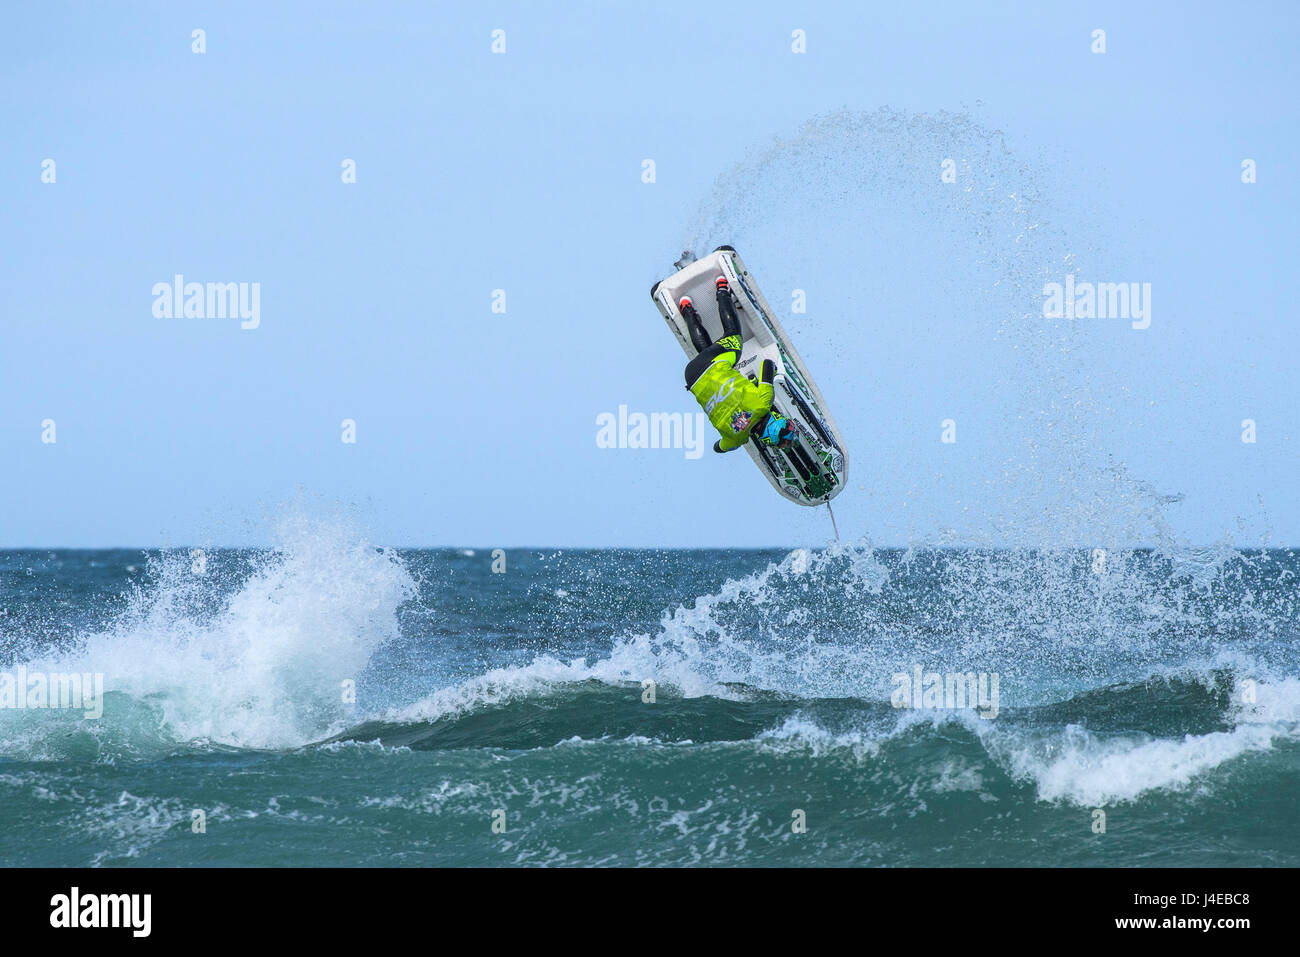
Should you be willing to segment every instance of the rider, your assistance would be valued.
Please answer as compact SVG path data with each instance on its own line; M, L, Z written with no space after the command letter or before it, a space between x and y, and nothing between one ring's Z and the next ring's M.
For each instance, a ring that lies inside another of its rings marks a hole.
M715 282L717 302L724 335L711 346L700 318L689 297L681 297L679 305L698 355L687 364L685 371L686 386L697 399L722 437L713 447L715 452L725 452L738 448L751 438L765 446L783 448L791 447L797 434L789 419L772 410L775 365L771 359L763 359L757 384L734 368L742 351L741 327L735 311L726 277L721 275Z

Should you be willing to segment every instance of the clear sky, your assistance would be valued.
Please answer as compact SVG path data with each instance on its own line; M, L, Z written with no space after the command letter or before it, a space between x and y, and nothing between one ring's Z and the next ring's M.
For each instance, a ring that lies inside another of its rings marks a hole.
M1292 3L331 3L43 3L10 5L0 17L0 546L138 546L265 542L269 519L287 507L352 510L376 541L401 545L755 545L819 543L829 532L824 513L783 502L742 453L689 460L682 451L597 449L595 418L604 410L695 411L679 380L684 357L648 299L708 204L744 205L714 182L771 142L834 110L964 115L1003 136L1013 156L998 171L1042 184L1051 227L1107 271L1093 278L1152 282L1155 320L1143 333L1110 321L1068 375L1116 377L1114 403L1093 422L1108 456L1162 494L1184 494L1168 519L1190 541L1299 544L1296 303L1299 5ZM980 352L997 326L984 278L960 249L935 265L941 231L909 208L901 190L861 230L831 221L805 229L722 208L747 226L739 249L778 311L806 284L809 315L783 317L848 438L853 484L835 501L842 533L895 545L953 527L996 535L997 516L1023 499L1023 483L998 481L1015 447L1037 447L1033 432L1013 433L992 394L1019 393L1022 408L1044 390L1018 391L1017 363ZM155 317L153 287L180 273L189 281L259 283L260 322ZM829 244L860 263L831 277L791 274ZM861 308L849 335L842 303L875 288L897 297L889 315ZM908 156L928 190L940 190L941 143ZM958 443L940 443L940 420L958 421ZM940 473L919 509L909 490ZM1258 182L1240 182L1244 159L1256 160ZM1245 418L1257 422L1257 442L1240 441ZM1106 53L1089 50L1096 28L1106 30ZM343 419L356 421L356 443L341 441ZM193 53L193 30L205 30L206 53ZM356 183L341 181L346 159L356 161ZM792 51L792 31L804 30L806 53ZM491 311L495 289L505 290L505 313Z

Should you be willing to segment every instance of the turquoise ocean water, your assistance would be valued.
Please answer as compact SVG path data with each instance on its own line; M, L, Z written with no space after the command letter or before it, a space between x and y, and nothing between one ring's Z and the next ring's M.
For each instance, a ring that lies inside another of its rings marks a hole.
M276 550L208 552L200 568L188 552L12 551L0 555L7 681L75 673L103 676L102 716L93 708L0 708L0 861L8 865L1300 865L1300 692L1294 552L1213 550L1169 554L1141 550L1098 556L1086 551L874 550L865 544L796 551L507 550L498 574L491 549L395 551L374 547L329 525L298 522ZM972 702L924 694L928 674L974 676L984 696ZM899 691L920 668L922 692Z

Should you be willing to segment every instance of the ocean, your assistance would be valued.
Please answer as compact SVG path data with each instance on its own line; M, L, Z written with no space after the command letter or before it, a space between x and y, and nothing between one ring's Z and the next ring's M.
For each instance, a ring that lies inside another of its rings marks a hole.
M1259 866L1300 865L1300 634L1295 550L880 549L865 542L795 550L386 549L337 524L291 521L276 548L253 550L23 550L0 552L0 862L12 866ZM70 699L70 675L81 676L81 702Z

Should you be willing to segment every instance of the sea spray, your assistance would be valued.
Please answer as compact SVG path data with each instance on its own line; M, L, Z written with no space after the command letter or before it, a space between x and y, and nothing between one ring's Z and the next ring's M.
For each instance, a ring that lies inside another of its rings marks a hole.
M1043 319L1043 281L1079 266L1124 273L1127 244L1071 179L1065 159L1011 144L1011 136L957 113L919 114L883 109L874 112L840 111L818 116L759 145L719 177L687 227L686 246L703 252L721 243L736 245L777 302L782 289L805 293L808 312L789 319L791 333L844 428L850 448L869 451L855 488L836 502L842 525L925 545L1127 548L1168 545L1171 535L1163 510L1178 499L1147 485L1113 454L1123 406L1142 389L1114 369L1113 353L1131 349L1120 327ZM955 449L939 457L941 421L955 433ZM939 172L945 158L955 162L955 180L944 183Z
M133 588L126 608L107 629L82 636L76 649L32 668L101 672L108 695L122 694L155 707L170 739L180 742L201 740L226 745L267 748L296 746L324 738L357 712L345 702L341 687L361 677L375 649L398 633L398 609L416 594L413 580L394 551L369 545L350 528L296 517L280 523L278 547L252 556L230 556L230 563L244 568L232 574L222 573L220 557L212 558L203 574L196 574L188 552L168 552L149 557L149 583Z

